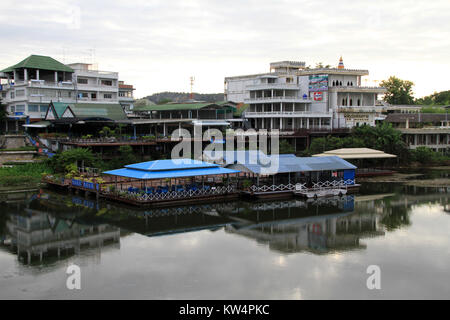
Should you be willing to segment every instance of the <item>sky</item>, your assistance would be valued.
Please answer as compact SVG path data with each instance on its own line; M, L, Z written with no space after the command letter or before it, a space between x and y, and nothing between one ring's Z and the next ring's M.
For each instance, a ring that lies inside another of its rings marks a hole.
M415 82L414 95L419 97L450 89L450 0L380 0L374 1L326 0L316 1L286 0L162 0L101 1L91 0L50 0L30 1L0 0L0 27L1 33L0 68L8 67L33 54L47 55L65 63L80 62L97 63L99 70L119 72L121 80L134 85L136 98L163 91L190 92L190 76L195 77L194 92L217 93L224 91L224 77L269 72L269 62L289 60L303 61L312 66L319 62L336 66L342 54L346 68L369 70L370 76L362 84L372 85L392 75Z

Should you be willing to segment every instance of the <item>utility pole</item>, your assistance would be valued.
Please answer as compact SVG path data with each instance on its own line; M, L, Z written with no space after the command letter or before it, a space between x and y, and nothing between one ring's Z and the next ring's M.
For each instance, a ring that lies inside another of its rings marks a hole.
M190 99L193 100L193 88L195 79L192 75L190 78Z

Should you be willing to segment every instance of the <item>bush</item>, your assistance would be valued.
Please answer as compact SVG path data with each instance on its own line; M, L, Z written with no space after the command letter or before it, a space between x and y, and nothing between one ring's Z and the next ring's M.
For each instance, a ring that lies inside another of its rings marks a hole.
M413 160L425 165L439 164L443 164L449 161L450 159L448 156L445 156L440 153L436 152L429 148L425 147L418 147L418 148L412 151L412 156Z
M73 170L74 166L77 167L77 163L81 162L81 164L87 167L94 166L96 159L93 154L91 150L80 148L76 148L78 149L73 149L57 154L47 161L49 165L55 172L65 173Z

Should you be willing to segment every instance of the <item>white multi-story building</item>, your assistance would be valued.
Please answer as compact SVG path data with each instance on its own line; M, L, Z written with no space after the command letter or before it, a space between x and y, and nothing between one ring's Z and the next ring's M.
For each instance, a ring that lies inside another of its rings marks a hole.
M9 117L15 119L26 119L31 122L44 119L50 102L102 104L119 104L123 100L119 93L119 73L95 70L91 64L77 63L65 65L50 57L45 56L32 55L15 65L0 71L0 90L2 103L6 104Z
M133 86L134 85L125 84L124 81L119 81L119 87L118 98L119 102L122 106L124 109L126 113L132 113L132 111L134 107L134 96L133 91L135 90Z
M225 100L240 103L250 104L243 116L251 123L253 128L260 129L290 131L314 129L330 130L340 128L349 128L364 124L375 125L376 120L381 120L385 117L381 114L383 107L377 103L379 94L383 94L386 89L379 87L361 87L361 78L369 74L368 70L359 70L345 69L342 60L337 68L318 68L314 69L306 68L304 62L286 61L270 63L270 73L225 78Z

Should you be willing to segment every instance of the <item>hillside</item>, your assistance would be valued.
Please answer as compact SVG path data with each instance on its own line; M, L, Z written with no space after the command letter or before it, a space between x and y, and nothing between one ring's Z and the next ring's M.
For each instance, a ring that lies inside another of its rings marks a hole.
M189 93L181 92L161 92L157 93L144 97L152 102L157 104L161 102L181 102L185 101L189 99ZM194 100L209 102L215 102L224 100L224 93L211 94L207 94L195 93L193 95Z

